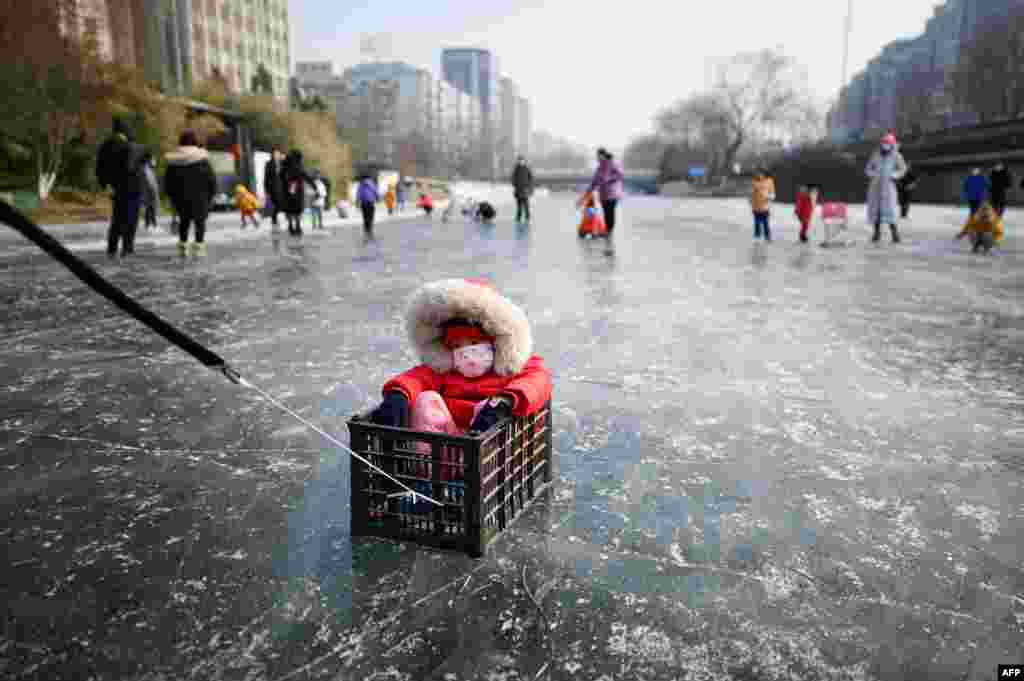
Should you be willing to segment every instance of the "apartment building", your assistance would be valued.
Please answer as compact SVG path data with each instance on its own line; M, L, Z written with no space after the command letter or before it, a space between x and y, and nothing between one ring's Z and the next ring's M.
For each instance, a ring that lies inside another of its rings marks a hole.
M93 31L98 38L102 57L141 69L150 81L158 83L168 92L184 93L194 81L212 76L216 69L234 91L249 92L252 88L252 79L261 64L270 72L273 95L287 97L290 59L288 23L288 0L78 0L82 30Z
M948 75L958 66L962 46L971 41L986 22L996 21L1012 9L1021 5L1021 0L948 0L936 7L922 34L916 38L892 42L842 89L838 101L829 114L829 131L832 139L839 141L874 135L897 126L897 97L908 97L911 91L918 95L922 94L930 99L931 128L972 122L971 112L955 111L948 89Z
M301 62L296 64L296 83L303 91L320 95L333 105L340 126L357 128L368 131L371 154L375 161L397 165L399 160L399 144L415 136L424 141L435 154L443 156L454 148L477 144L481 132L483 116L481 102L445 81L436 80L429 71L401 62L371 62L353 66L337 77L324 62Z
M288 13L288 0L175 0L182 16L189 17L189 44L191 56L190 70L193 78L206 78L213 74L215 69L224 76L230 87L237 91L250 91L253 77L261 64L270 72L273 94L280 97L287 97L290 66L290 51Z

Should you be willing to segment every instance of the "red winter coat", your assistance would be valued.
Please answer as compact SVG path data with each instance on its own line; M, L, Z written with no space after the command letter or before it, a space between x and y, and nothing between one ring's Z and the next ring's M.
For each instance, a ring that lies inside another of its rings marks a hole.
M802 192L798 194L796 204L796 214L801 222L806 223L812 219L814 211L814 204L809 193Z
M454 370L439 373L425 363L395 377L384 385L383 393L393 390L401 392L412 406L421 392L430 390L438 392L442 396L458 427L466 431L472 423L474 407L478 402L498 395L507 396L513 400L513 416L527 416L539 410L551 399L552 389L551 375L540 356L532 355L521 372L511 376L503 377L491 372L476 379L469 379Z

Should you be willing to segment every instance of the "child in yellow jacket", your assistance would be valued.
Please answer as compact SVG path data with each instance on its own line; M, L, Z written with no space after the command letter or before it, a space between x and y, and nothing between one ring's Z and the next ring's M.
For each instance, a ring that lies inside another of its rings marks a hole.
M251 219L254 227L258 227L259 223L256 217L256 213L259 208L259 200L255 195L248 191L244 185L238 184L235 191L236 201L240 211L242 222L242 228L246 229L246 218Z
M983 249L987 255L993 246L1002 241L1004 235L1002 220L989 201L985 201L971 217L956 238L960 239L969 235L973 246L972 252L976 253Z
M769 223L771 202L775 200L775 182L764 169L760 169L754 176L751 187L751 206L754 217L754 239L763 237L766 241L771 241L770 225Z

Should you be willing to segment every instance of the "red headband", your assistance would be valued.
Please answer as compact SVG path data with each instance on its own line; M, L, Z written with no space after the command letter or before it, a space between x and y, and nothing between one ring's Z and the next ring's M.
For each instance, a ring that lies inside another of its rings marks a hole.
M459 325L446 328L444 339L444 344L450 348L463 341L477 341L494 343L494 338L486 335L483 330L478 327L469 325Z

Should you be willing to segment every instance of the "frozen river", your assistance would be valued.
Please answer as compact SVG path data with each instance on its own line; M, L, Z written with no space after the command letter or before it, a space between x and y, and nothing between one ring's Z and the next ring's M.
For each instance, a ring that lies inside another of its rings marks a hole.
M380 225L375 247L347 228L294 240L262 233L215 244L207 261L181 261L168 246L151 247L130 264L108 264L97 251L82 255L117 284L224 356L246 376L346 439L345 417L377 403L382 382L415 362L399 320L405 296L425 280L485 275L530 315L537 350L554 372L556 484L482 560L380 540L349 540L349 459L277 411L202 367L107 304L46 257L21 248L1 253L0 464L2 476L0 677L13 679L254 680L315 679L391 680L556 679L988 679L998 663L1024 662L1024 296L1024 216L1008 215L1007 242L993 257L970 256L968 244L953 241L963 210L915 206L899 246L869 244L861 210L853 209L853 247L830 249L797 243L792 206L776 207L772 243L755 243L745 202L629 197L623 205L614 259L599 244L578 241L569 197L538 199L530 228L513 225L507 207L494 226L415 220Z

